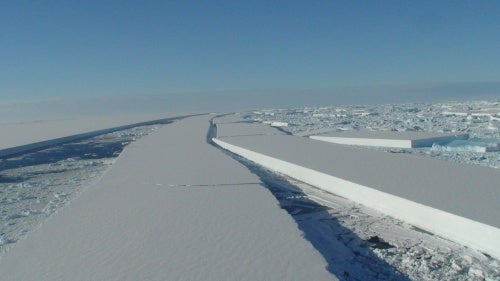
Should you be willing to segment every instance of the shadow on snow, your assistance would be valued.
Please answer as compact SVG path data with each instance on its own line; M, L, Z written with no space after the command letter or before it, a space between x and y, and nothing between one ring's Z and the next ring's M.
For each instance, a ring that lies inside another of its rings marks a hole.
M306 194L299 188L293 185L283 177L261 167L235 154L221 148L213 142L212 138L216 136L216 126L211 124L207 136L207 141L212 145L220 149L247 167L250 171L258 176L264 184L278 200L281 208L287 211L294 219L307 240L322 254L328 265L327 269L340 280L391 280L408 281L407 277L375 254L372 249L377 248L385 249L392 246L375 236L364 240L350 230L341 225L338 220L328 212L329 208L308 199Z
M329 208L309 199L298 187L294 186L283 177L261 168L252 163L243 163L254 173L259 176L265 185L277 199L281 207L289 213L294 219L307 240L322 254L328 264L328 270L341 280L410 280L375 254L371 249L393 247L376 237L371 237L367 240L362 239L352 231L342 226L336 218L328 212Z

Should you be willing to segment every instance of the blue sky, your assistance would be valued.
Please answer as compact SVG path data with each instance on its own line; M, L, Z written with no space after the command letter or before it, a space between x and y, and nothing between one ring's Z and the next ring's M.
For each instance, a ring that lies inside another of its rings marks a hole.
M373 87L405 85L410 88L467 83L473 94L475 85L484 91L499 95L500 67L500 1L221 1L0 1L0 102L19 100L74 99L93 97L155 96L164 98L187 95L193 98L209 99L213 96L236 97L254 92L263 95L277 89L282 92L312 91L333 89L341 96L339 89L365 89L368 94Z

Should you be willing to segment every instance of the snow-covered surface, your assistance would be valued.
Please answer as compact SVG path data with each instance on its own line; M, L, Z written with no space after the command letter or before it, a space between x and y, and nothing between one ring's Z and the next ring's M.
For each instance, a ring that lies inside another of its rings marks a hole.
M215 148L205 142L209 116L189 118L167 126L127 147L101 181L88 189L50 218L39 228L20 241L0 259L0 275L2 280L336 280L327 270L325 260L302 235L292 218L278 206L278 202L262 184L258 177Z
M107 169L111 166L124 147L133 141L152 132L161 125L138 127L106 134L87 139L61 144L45 149L29 152L14 156L0 159L0 253L11 247L20 239L35 228L86 188L99 180Z
M117 128L126 129L131 124L147 122L154 120L162 120L173 116L163 115L148 115L104 117L97 117L73 118L50 120L42 120L0 123L0 156L21 152L40 147L61 142L70 141L86 135L90 136L94 136L93 132L104 133L98 131L107 130L113 131L113 128Z
M270 126L275 127L287 127L288 125L288 123L287 122L273 121L274 122L270 122Z
M500 257L500 220L497 213L498 206L500 175L495 169L455 164L442 161L405 155L398 155L365 149L325 143L299 137L280 135L250 135L250 128L245 128L245 124L241 124L240 137L224 137L219 139L218 144L242 156L271 169L345 197L411 223L422 228ZM223 123L217 127L224 127Z
M270 109L239 114L245 122L267 123L275 121L286 121L289 126L280 129L294 135L303 136L330 134L339 132L367 130L372 131L394 131L398 133L415 132L422 133L469 134L471 140L478 139L500 144L500 101L474 101L430 103L385 104L377 105L355 105L311 107L284 109ZM494 149L485 149L488 153L472 151L466 147L452 149L433 150L425 147L408 149L394 148L372 147L373 149L396 153L413 154L455 162L491 167L500 168L500 151L494 152ZM447 111L462 112L464 115L445 114ZM473 142L465 142L464 145L477 145Z
M405 222L386 215L342 197L332 194L298 181L288 178L291 187L281 193L286 193L291 206L302 204L308 211L297 212L294 216L309 228L308 232L317 235L320 244L324 246L329 258L333 259L331 263L348 272L350 277L344 280L398 280L397 278L381 275L385 267L384 262L401 272L411 280L454 280L458 281L479 280L500 280L500 260L493 258L473 249L432 234ZM374 260L368 249L371 249L378 259ZM316 206L310 202L316 202Z
M406 148L412 148L412 140L396 139L380 139L362 138L346 137L324 136L310 136L311 139L316 140L339 144L350 145L368 146L383 147Z
M217 126L217 135L221 137L231 137L238 136L241 131L241 123L224 123L224 126ZM268 126L263 126L257 123L246 123L245 127L249 129L247 133L254 135L258 134L262 135L271 134L279 134L280 132L273 128ZM214 120L215 125L220 123L218 122L225 122L223 118L218 118Z
M311 139L319 140L334 143L350 145L372 146L385 147L407 148L422 147L430 147L434 144L444 144L456 140L464 140L469 138L468 134L449 134L425 132L408 132L380 131L347 131L318 136L310 136Z
M500 280L500 261L481 252L440 237L368 207L290 178L272 172L233 155L234 159L239 161L255 173L265 186L276 198L280 206L293 219L304 236L324 258L330 271L342 280L409 280L451 280ZM498 113L500 103L482 102L466 102L460 103L329 107L298 109L275 109L215 117L214 123L224 123L226 139L243 132L242 125L247 129L245 135L279 135L288 132L299 135L311 135L313 131L320 133L361 129L406 132L413 130L445 133L466 132L482 143L498 143L500 119ZM120 142L122 132L111 133L102 144L100 137L58 145L45 150L15 156L11 169L0 168L0 185L6 187L0 195L2 227L0 234L0 249L6 247L16 249L17 234L24 234L32 228L34 219L45 218L80 193L101 177L103 171L115 161L111 158L93 159L100 156L101 151L115 145L114 138ZM435 148L391 149L373 147L369 149L414 156L424 155L458 162L500 167L499 152L442 151ZM75 155L52 164L31 165L27 162L56 157L68 148L78 150ZM169 184L169 188L210 188L213 184ZM289 126L280 128L250 124L264 122L270 124L273 120L279 122L286 121ZM463 116L441 114L445 110L464 112ZM150 269L137 258L133 261L135 267L143 266ZM69 208L73 208L71 204L54 216L59 216ZM112 254L108 254L106 264L112 263ZM474 239L488 239L483 234ZM206 138L205 134L200 133L196 138ZM150 167L138 167L139 172ZM126 228L124 222L115 225ZM193 169L204 170L193 164ZM11 163L1 159L0 164ZM49 200L45 209L40 207ZM133 117L132 122L142 121ZM456 148L452 143L445 146ZM41 259L45 259L51 255L46 254ZM228 169L227 177L233 173ZM0 258L0 272L3 263ZM231 194L220 193L224 197ZM133 243L127 240L124 245ZM460 143L458 149L465 147ZM100 257L106 256L102 251Z

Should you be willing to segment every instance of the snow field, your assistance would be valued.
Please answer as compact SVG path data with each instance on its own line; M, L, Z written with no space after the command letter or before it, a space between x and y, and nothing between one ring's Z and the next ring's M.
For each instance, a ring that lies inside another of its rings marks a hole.
M157 115L151 116L138 116L108 117L72 119L50 120L15 123L0 123L0 157L2 157L25 152L81 139L89 138L108 133L134 128L134 127L168 123L180 117L165 118Z
M365 186L288 162L240 147L218 139L214 139L215 143L228 150L267 168L298 180L312 185L367 206L414 225L460 243L488 253L500 259L500 229L427 206Z
M164 127L128 146L99 182L50 218L39 228L18 243L0 259L0 275L3 280L338 280L326 270L327 264L323 258L302 235L292 218L278 206L278 202L259 180L244 167L206 142L209 115L184 119Z
M331 147L296 137L286 137L276 132L261 134L265 130L258 128L257 124L250 124L226 118L219 121L218 131L224 131L225 127L231 125L233 136L226 134L215 140L219 145L267 168L327 190L411 223L419 227L498 257L499 241L498 217L494 215L496 203L494 194L498 191L498 175L492 169L453 164L404 155L394 155L355 148L344 148L338 145ZM400 202L391 206L388 202ZM406 206L412 206L408 211ZM321 149L333 150L328 152Z
M60 208L77 196L86 188L97 182L127 144L155 130L158 125L139 127L98 136L93 138L63 144L40 150L0 159L0 254L14 246L16 242L38 226Z

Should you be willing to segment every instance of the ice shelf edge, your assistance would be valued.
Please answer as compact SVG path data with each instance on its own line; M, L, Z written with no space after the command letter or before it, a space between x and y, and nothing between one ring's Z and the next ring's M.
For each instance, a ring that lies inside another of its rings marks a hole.
M434 208L365 186L288 162L224 142L216 138L212 138L214 142L221 147L264 167L296 179L303 182L369 207L428 231L461 244L478 250L500 259L500 229L489 225Z

